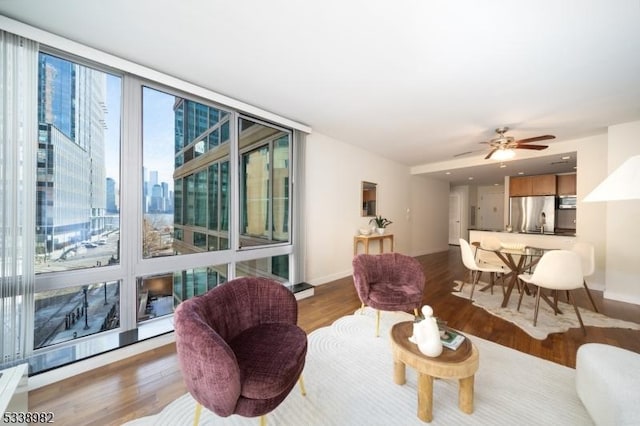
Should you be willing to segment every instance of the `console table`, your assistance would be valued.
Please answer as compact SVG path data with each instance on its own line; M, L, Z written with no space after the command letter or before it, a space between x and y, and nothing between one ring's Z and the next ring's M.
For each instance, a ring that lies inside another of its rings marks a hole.
M394 238L393 234L374 234L370 235L362 235L354 236L354 257L357 253L359 243L362 243L364 248L364 253L367 254L369 253L369 245L370 241L379 241L380 254L384 252L384 240L389 238L390 244L390 252L393 252L394 248Z

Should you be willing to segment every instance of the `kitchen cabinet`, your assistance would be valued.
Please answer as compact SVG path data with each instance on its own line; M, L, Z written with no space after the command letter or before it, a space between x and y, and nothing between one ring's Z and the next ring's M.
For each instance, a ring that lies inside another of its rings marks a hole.
M521 177L511 177L509 187L509 196L529 196L531 192L531 176L523 176Z
M556 195L556 175L539 175L537 176L532 176L532 195Z
M538 175L534 176L526 176L510 177L509 194L511 196L521 196L544 195L556 195L556 175Z
M557 195L577 195L576 174L557 175Z

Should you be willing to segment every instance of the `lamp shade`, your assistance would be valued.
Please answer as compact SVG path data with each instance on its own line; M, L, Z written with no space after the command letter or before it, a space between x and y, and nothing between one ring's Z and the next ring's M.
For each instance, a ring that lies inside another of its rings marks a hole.
M507 149L501 148L496 150L490 158L494 160L501 161L507 160L512 158L515 156L515 152L511 149Z
M636 155L628 159L587 195L583 200L585 202L610 201L640 199L640 155Z

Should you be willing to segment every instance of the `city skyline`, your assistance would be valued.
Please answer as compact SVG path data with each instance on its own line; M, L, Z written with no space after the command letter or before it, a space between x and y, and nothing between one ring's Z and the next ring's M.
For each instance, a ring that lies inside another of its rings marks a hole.
M143 110L143 134L145 142L143 150L143 168L157 171L159 176L158 181L167 183L173 192L173 160L175 156L173 139L175 133L173 104L176 98L159 91L145 87L143 90L145 102ZM107 148L105 156L106 176L113 179L118 193L120 188L120 178L121 94L122 90L120 77L107 74L107 84L105 144ZM143 182L147 182L147 176L143 176ZM167 159L171 160L167 164Z

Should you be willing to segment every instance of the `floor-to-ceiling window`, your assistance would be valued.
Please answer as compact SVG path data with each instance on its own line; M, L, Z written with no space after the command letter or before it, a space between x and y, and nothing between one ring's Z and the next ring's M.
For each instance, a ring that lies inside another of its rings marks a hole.
M292 236L294 132L288 128L244 115L229 107L104 66L48 50L41 52L39 84L37 197L36 286L36 328L32 372L38 372L171 330L170 316L179 302L203 293L237 276L266 276L284 283L294 283L291 260L295 249Z
M37 274L35 304L33 349L38 349L67 342L90 335L119 328L120 290L120 277L99 279L90 271L119 263L120 229L119 197L120 167L122 76L42 51L39 56L38 97L38 135L36 197L36 250L34 254Z

